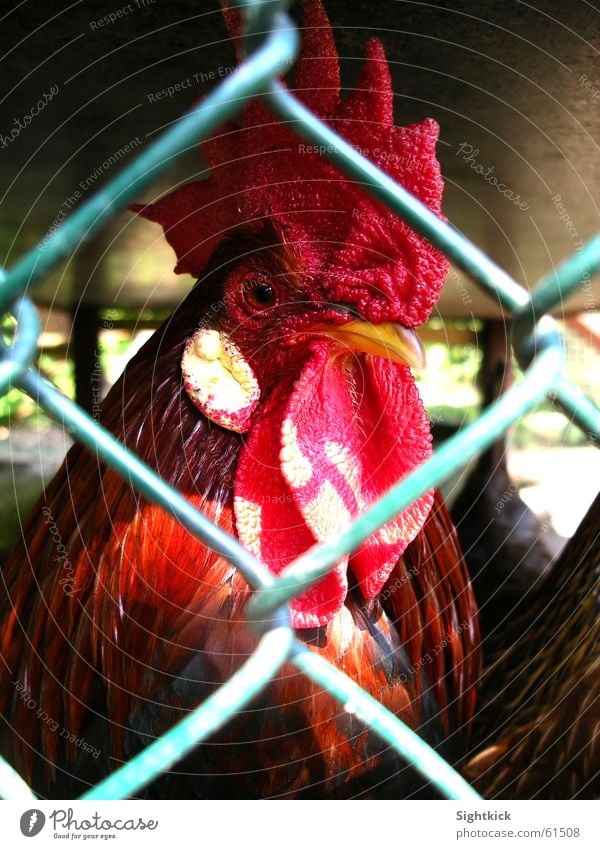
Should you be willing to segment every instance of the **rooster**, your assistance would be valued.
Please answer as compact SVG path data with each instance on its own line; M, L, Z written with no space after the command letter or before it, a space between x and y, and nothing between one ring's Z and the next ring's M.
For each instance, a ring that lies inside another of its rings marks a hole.
M242 126L229 124L201 147L212 174L136 211L162 225L178 259L176 270L198 279L188 297L131 361L103 404L102 423L224 530L234 535L276 575L308 547L340 530L431 454L430 427L410 369L422 366L422 352L413 328L428 319L448 268L445 258L274 118L259 101L245 107ZM0 620L0 701L5 723L1 750L42 795L62 798L83 792L171 726L231 676L255 648L256 640L244 623L244 607L252 593L241 575L226 561L193 538L163 509L146 502L129 484L80 445L75 445L34 511L5 570ZM291 621L306 644L350 676L449 758L460 758L464 730L473 716L480 663L476 607L455 532L439 494L426 492L290 604ZM401 796L433 793L400 758L319 687L288 665L247 710L146 791L151 796L218 798ZM306 0L303 43L295 74L295 91L307 106L440 215L442 182L435 154L438 127L431 119L404 129L393 125L391 79L381 43L372 39L356 89L340 102L338 59L329 23L320 2ZM226 10L229 31L239 40L240 19Z
M600 494L537 591L535 599L508 628L503 628L495 634L496 652L484 674L482 706L478 713L476 735L486 746L465 766L465 774L487 798L534 799L598 798L600 794L600 551Z

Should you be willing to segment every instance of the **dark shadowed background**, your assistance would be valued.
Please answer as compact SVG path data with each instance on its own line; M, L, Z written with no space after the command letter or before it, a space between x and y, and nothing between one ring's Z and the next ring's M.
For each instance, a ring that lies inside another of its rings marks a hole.
M457 0L356 2L325 0L340 54L343 87L351 87L360 68L365 41L374 34L384 42L393 75L396 122L406 124L432 115L441 125L439 156L446 182L444 209L450 221L528 287L599 229L600 150L600 2L584 0ZM0 264L9 267L101 186L233 68L235 59L216 0L135 0L2 3L0 7ZM92 242L80 248L31 294L44 309L43 368L68 391L73 387L73 361L82 400L88 407L117 375L142 327L156 325L157 312L177 306L194 281L173 273L174 258L158 227L123 211ZM446 319L439 344L431 351L424 397L438 424L453 409L452 427L476 413L475 372L482 357L481 318L502 321L499 307L454 270L448 278L436 315ZM597 487L598 455L587 447L555 463L534 455L532 443L566 444L563 418L547 410L541 411L524 444L530 449L512 471L522 484L536 487L543 469L547 496L531 496L537 513L549 513L561 533L571 533ZM25 494L23 511L64 452L64 435L54 430L11 439L5 424L32 417L32 405L13 397L0 412L0 474L6 488ZM571 374L590 392L598 367L600 285L591 280L557 312L572 323L562 326L568 339ZM193 148L141 200L149 200L202 173L202 160ZM569 474L581 502L560 493ZM561 527L567 501L575 512ZM458 328L446 320L463 319Z
M397 122L406 124L432 115L442 126L439 153L446 182L445 210L449 219L525 285L532 283L598 228L600 109L600 4L583 0L485 0L475 4L466 0L381 0L375 3L326 0L341 58L343 85L351 85L359 69L365 40L375 34L383 40L392 67ZM30 0L14 6L3 1L0 134L0 261L7 266L42 237L48 229L185 110L195 96L209 90L235 63L216 0L142 0L103 2L46 3ZM91 248L79 252L38 291L43 302L67 305L83 296L89 303L143 305L176 303L191 282L171 274L172 258L154 226L121 214ZM493 315L497 306L469 289L470 304L456 278L447 286L439 308L444 315ZM193 177L202 165L192 150L147 197ZM58 91L37 116L12 139L11 133L52 86ZM598 290L575 296L568 309L597 307ZM489 181L494 175L505 188L503 194ZM178 88L170 97L158 94L169 87Z

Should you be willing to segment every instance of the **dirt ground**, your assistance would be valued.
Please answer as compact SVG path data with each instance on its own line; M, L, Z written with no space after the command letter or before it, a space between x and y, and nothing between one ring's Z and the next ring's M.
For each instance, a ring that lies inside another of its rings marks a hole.
M556 532L563 537L572 536L600 488L600 452L597 448L590 446L565 448L529 448L525 451L510 451L508 457L509 473L520 489L520 496L536 514L543 518L549 517Z

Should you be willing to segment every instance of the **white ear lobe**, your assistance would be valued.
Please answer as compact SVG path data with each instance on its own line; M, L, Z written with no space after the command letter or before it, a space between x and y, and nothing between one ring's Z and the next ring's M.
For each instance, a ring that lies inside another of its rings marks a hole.
M185 390L197 408L209 419L224 428L241 433L249 430L252 415L260 399L260 389L253 371L238 348L225 333L201 327L186 343L181 363Z

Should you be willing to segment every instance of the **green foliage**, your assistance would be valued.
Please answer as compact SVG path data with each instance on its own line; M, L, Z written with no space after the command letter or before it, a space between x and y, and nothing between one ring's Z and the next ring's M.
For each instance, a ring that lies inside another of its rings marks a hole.
M52 420L37 406L33 400L16 389L12 389L5 395L0 397L0 427L24 425L34 427L41 427L48 426ZM41 353L38 360L38 365L44 375L54 383L63 392L72 398L74 394L74 383L72 362L70 360L58 359L47 353Z
M476 380L481 361L481 351L473 345L448 345L437 343L426 345L426 353L427 365L419 377L418 382L420 393L426 408L433 422L458 427L469 423L476 417L480 402L480 396Z

